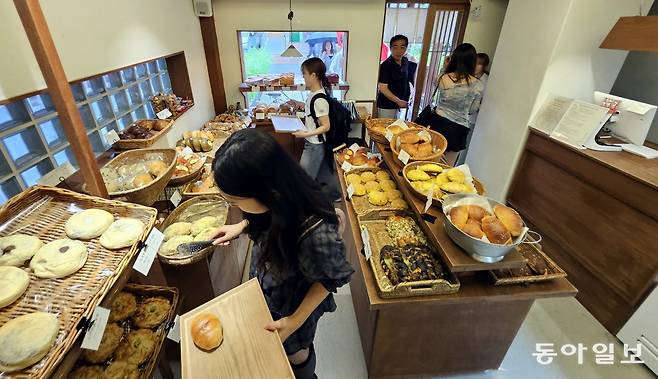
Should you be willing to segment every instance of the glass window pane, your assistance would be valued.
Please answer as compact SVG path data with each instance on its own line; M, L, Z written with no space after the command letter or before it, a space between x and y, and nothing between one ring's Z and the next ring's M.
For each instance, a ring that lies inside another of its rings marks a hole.
M65 144L67 141L64 130L57 116L47 121L40 123L39 127L44 138L48 146L52 151Z
M146 64L139 64L135 66L137 77L141 78L147 76L148 74Z
M89 98L97 96L102 93L105 92L105 88L104 88L102 79L99 77L93 79L87 80L82 82L82 85L85 95Z
M80 114L86 129L94 129L96 126L93 115L91 113L90 109L88 105L84 105L80 107L79 108Z
M163 71L167 69L166 62L164 58L161 58L157 59L157 66L159 71Z
M151 61L146 63L148 70L149 74L154 74L158 72L157 65L156 61Z
M112 130L116 131L118 134L119 130L119 129L116 123L117 122L111 122L104 127L100 129L100 134L101 140L105 149L109 149L111 147L110 146L105 137L107 133Z
M159 77L155 77L151 79L150 78L151 85L153 89L154 93L154 94L163 92L163 88L161 83Z
M94 132L88 135L90 143L91 143L92 149L94 151L95 155L98 155L102 153L106 150L98 132Z
M37 184L38 180L43 176L54 169L50 159L44 159L35 165L20 173L26 187L28 187Z
M21 189L16 178L13 177L0 184L0 203L4 204L6 202L12 197L16 195L21 192Z
M4 105L0 105L0 131L4 131L13 127L30 121L30 117L22 101L18 101Z
M96 120L98 125L102 125L114 118L110 104L107 98L105 97L91 104L91 108L93 115Z
M155 113L152 108L152 106L149 101L144 107L143 107L146 113L146 118L150 119L154 119L156 117Z
M143 102L139 88L139 86L135 84L127 89L128 96L130 101L130 105L134 106L139 104Z
M144 107L139 107L138 109L131 113L134 119L137 120L142 119L146 119L147 117L146 111Z
M124 91L120 91L110 96L110 103L111 101L113 112L117 115L124 113L130 109L130 108L127 96Z
M0 153L0 177L3 177L7 175L11 174L11 169L7 161L4 156L4 154Z
M164 91L164 92L168 93L172 93L172 87L168 73L165 71L161 76L161 80L163 85Z
M4 138L3 139L3 143L11 158L14 162L16 167L21 167L33 159L39 156L45 155L46 151L36 130L35 126L30 126L29 128Z
M70 162L73 166L77 168L78 167L77 162L71 148L67 147L52 155L58 167L59 166L65 164L66 162Z
M30 110L34 118L42 117L50 113L55 112L54 104L53 104L49 94L45 93L26 98L26 102L27 106Z
M131 115L129 114L128 114L121 118L122 119L117 120L117 123L119 130L122 130L129 126L134 121Z
M152 88L149 80L144 80L146 81L141 82L139 86L143 95L145 100L148 100L153 94L153 90Z
M76 102L80 102L85 100L85 97L83 88L81 84L80 83L76 83L71 85L71 89L73 93L74 98Z
M117 88L122 86L121 78L118 72L112 72L102 76L104 85L108 89L112 89Z
M133 67L130 67L123 69L120 71L120 75L122 79L124 84L126 84L135 81L136 78L135 73Z

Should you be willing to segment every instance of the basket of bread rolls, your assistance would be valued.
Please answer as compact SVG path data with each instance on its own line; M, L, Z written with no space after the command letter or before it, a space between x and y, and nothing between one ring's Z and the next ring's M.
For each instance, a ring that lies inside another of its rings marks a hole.
M455 167L440 163L428 161L417 161L407 164L403 169L403 176L414 195L421 199L427 199L431 192L434 206L441 207L442 200L451 194L460 193L469 193L483 195L486 193L485 187L481 181L475 177L471 176L470 170L467 165L463 165Z
M370 139L376 142L386 144L389 142L385 137L386 129L389 125L397 120L390 118L370 118L370 117L365 120L365 123Z
M445 151L447 147L447 140L443 135L428 128L410 128L401 132L393 137L390 142L390 147L393 152L393 157L398 163L403 166L409 162L420 161L433 161L438 162ZM403 150L410 155L408 162L402 162L398 157Z
M490 263L497 262L503 259L505 255L524 242L527 236L528 229L518 213L513 209L499 202L483 196L472 194L455 194L445 197L442 206L446 219L444 223L448 236L474 259L481 262Z

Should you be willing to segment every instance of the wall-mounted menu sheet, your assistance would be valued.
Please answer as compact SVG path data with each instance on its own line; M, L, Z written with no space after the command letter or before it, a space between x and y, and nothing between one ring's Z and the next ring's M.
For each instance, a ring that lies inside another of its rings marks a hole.
M543 103L541 107L534 116L530 123L530 127L537 129L549 134L555 129L573 101L573 99L552 94L549 94Z
M597 133L609 117L607 108L574 99L573 101L555 128L550 134L551 138L557 139L574 147L580 149L584 149L584 145Z

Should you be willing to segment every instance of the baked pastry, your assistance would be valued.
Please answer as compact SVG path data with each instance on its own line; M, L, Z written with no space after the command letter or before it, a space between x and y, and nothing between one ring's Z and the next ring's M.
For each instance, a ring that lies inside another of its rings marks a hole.
M16 234L0 238L0 266L22 266L27 260L31 259L34 255L43 245L43 244L38 237L22 234Z
M461 229L465 225L468 220L469 216L469 207L465 205L460 206L456 206L451 208L449 212L451 222L456 226Z
M400 247L408 245L427 245L427 239L413 219L409 217L396 215L388 217L385 223L386 230L390 238L393 240L395 245Z
M192 224L188 222L177 222L168 226L163 232L164 236L164 240L167 241L173 237L178 236L191 234L191 228Z
M400 199L402 198L402 194L399 190L395 189L391 190L388 190L384 192L390 202L396 199Z
M449 182L441 185L440 188L443 191L453 193L461 193L466 191L467 187L462 183L453 182Z
M68 239L59 239L46 244L35 254L30 263L30 267L36 276L42 278L58 278L65 277L77 271L85 265L88 254L87 248L82 242Z
M87 240L99 237L114 221L114 216L110 213L104 210L96 209L87 209L73 215L66 221L65 228L65 232L69 238Z
M153 179L150 174L140 174L136 175L132 182L133 188L138 188L146 185L152 182L154 180Z
M208 313L201 313L192 320L191 333L194 344L198 347L204 350L212 350L221 344L223 340L223 329L220 320L214 314Z
M469 218L473 219L479 222L480 222L483 217L491 215L485 209L479 206L475 205L470 205L469 204L468 209Z
M412 181L426 181L431 179L430 175L425 172L418 169L413 169L408 171L407 172L407 178Z
M380 191L373 191L368 194L368 200L370 204L377 206L383 206L387 204L388 203L388 199L386 195L382 192Z
M195 238L191 235L179 235L171 238L161 245L159 253L163 255L171 255L176 254L177 249L178 245L185 243L193 242Z
M468 219L468 221L463 226L461 229L462 231L470 236L475 238L480 239L484 236L484 232L482 231L480 223L479 223L473 219Z
M453 168L447 171L447 175L450 181L453 182L460 183L464 183L465 179L465 175L464 172L459 169L455 168Z
M418 150L417 145L413 144L409 144L403 143L400 146L400 150L404 150L405 151L412 157L417 156Z
M351 173L353 174L349 174L346 176L346 180L348 184L358 184L362 183L361 177L359 174Z
M139 365L146 361L154 351L156 340L156 335L151 329L139 329L129 333L121 342L115 352L114 358L119 361L123 361L135 365Z
M122 291L117 294L110 306L111 311L109 317L109 322L115 322L122 321L127 318L133 315L136 311L137 307L137 303L136 299L134 295L128 292Z
M384 179L386 180L380 180L379 182L380 186L383 191L392 190L396 189L396 185L395 182L389 179Z
M512 242L510 233L499 219L494 216L486 216L482 219L481 226L482 224L482 229L486 236L489 241L494 244L498 244L502 245L509 244Z
M220 222L219 218L212 216L205 216L193 222L190 229L192 235L195 236L203 230L208 228L215 227L215 228L220 226Z
M215 235L217 228L215 227L211 227L206 229L205 229L200 232L195 236L193 240L196 241L205 241L212 240Z
M376 180L376 176L373 172L369 171L368 171L361 173L360 177L363 183L366 183L370 181L374 181Z
M106 231L100 237L99 241L102 246L108 249L118 249L130 246L137 242L144 231L145 225L140 220L133 218L119 218L118 220L114 221Z
M123 328L115 323L108 323L105 328L100 344L97 350L83 350L82 355L83 359L90 363L100 363L105 361L110 358L118 346L123 334Z
M436 164L424 164L420 166L419 165L418 169L425 172L440 173L444 170L443 169L440 165Z
M366 194L367 193L367 189L365 185L363 184L353 184L354 191L354 195L358 196L362 196Z
M390 205L391 207L396 208L407 209L410 207L409 206L405 200L400 198L395 199L391 200Z
M387 171L382 170L375 172L376 178L376 179L380 181L385 180L390 180L391 178Z
M156 178L163 174L167 171L168 167L163 161L156 159L149 161L145 164L149 172L152 176Z
M379 183L373 180L374 181L370 181L366 182L364 186L365 186L367 193L370 193L375 191L379 191L382 189Z
M2 289L0 292L0 308L4 307L11 304L19 298L20 298L29 285L30 280L28 273L19 268L11 266L0 266L0 288Z
M158 326L165 320L170 309L170 301L162 297L151 297L139 303L136 313L133 315L132 319L135 325L140 328L152 328Z
M495 215L502 223L507 229L513 237L519 236L523 230L523 222L521 218L515 210L506 206L500 204L496 204L493 209Z
M122 361L113 361L104 371L101 379L139 379L139 370L136 364L132 364L128 362Z
M368 156L362 153L360 154L356 154L350 159L350 163L354 166L362 166L367 164L368 162Z
M433 153L433 147L431 143L427 142L423 143L421 143L417 145L417 149L416 154L411 157L418 158L423 158L429 156Z
M436 184L440 186L443 184L451 182L450 181L447 171L444 171L437 175L435 179L434 179Z
M420 136L416 133L406 133L398 137L401 144L416 144L420 142L421 140Z
M0 372L11 372L25 368L37 362L46 355L55 341L59 331L59 322L56 315L50 313L40 312L35 312L14 318L6 322L0 329Z
M68 379L98 379L102 377L103 373L103 367L96 365L91 366L81 366L77 368L68 374Z

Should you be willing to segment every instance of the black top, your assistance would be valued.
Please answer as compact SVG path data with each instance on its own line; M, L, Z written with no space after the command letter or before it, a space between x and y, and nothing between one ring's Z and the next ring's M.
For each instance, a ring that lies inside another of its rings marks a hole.
M410 83L414 85L414 80L417 64L409 61L406 57L402 57L401 64L397 63L391 55L385 61L380 64L378 83L383 83L388 85L388 89L401 100L408 101L411 94L411 90ZM378 93L377 100L377 107L384 109L399 109L398 105L384 96L382 93Z

